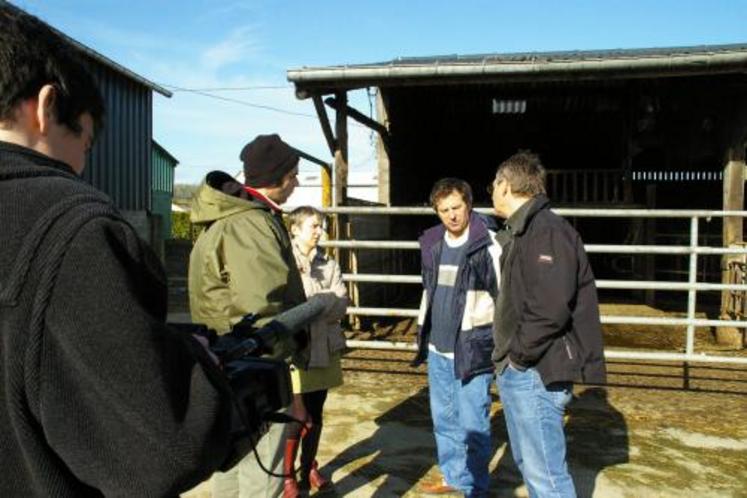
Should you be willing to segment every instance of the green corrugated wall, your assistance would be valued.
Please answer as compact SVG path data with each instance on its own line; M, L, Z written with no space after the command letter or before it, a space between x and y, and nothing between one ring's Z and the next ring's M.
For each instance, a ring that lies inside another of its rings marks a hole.
M152 153L151 198L151 211L153 215L160 215L162 220L162 239L165 240L171 238L171 206L173 194L174 174L174 170L179 161L174 158L157 143L153 140Z

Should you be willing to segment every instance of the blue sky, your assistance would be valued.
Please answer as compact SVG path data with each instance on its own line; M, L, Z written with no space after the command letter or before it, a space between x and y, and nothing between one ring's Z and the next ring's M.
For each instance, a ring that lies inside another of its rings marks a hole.
M530 0L509 2L500 0L451 1L393 0L364 1L182 0L128 0L11 0L18 5L99 52L147 78L170 88L207 89L207 93L243 102L228 102L178 90L171 99L154 96L154 137L182 162L177 169L177 182L196 183L212 168L235 173L241 169L238 153L246 142L260 133L278 132L290 143L325 160L331 159L310 101L298 101L286 79L287 68L385 61L402 56L700 45L747 42L747 0L616 1ZM376 159L370 130L350 124L350 163L352 171L374 170ZM372 98L362 90L351 97L351 104L369 115ZM257 108L253 104L276 108L290 113ZM302 164L304 171L316 170L316 165Z

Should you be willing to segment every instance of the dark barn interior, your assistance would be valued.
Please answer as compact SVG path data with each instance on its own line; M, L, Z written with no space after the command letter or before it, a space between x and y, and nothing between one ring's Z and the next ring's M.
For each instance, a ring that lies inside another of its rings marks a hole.
M431 184L441 176L461 176L473 186L477 206L490 206L486 188L501 161L519 149L530 149L540 154L548 171L548 192L557 207L684 209L722 209L722 175L729 134L745 101L747 78L743 75L660 78L583 82L406 87L381 88L389 122L390 197L392 206L426 205ZM641 219L574 218L574 222L588 243L603 244L643 243L688 245L689 220L660 221L652 231ZM642 275L647 267L646 258L597 254L591 256L598 279L638 279L654 278L677 281L687 279L687 256L647 257L654 260L655 275ZM721 245L722 224L718 219L701 227L701 243ZM719 257L701 258L701 281L720 281ZM412 239L424 226L435 220L422 220L399 225L395 238ZM619 298L632 291L609 293Z
M519 149L530 149L540 154L547 168L552 171L549 188L559 205L612 206L647 205L645 183L655 184L670 195L660 195L656 207L721 209L720 184L727 136L747 89L747 75L601 81L407 87L381 87L389 121L390 196L392 205L417 205L425 202L432 182L442 176L462 176L475 187L477 201L487 205L489 200L483 187L489 183L500 161ZM681 176L677 181L646 179L644 173L702 173L702 178ZM688 198L677 195L683 182L687 182ZM559 178L565 173L576 178Z
M747 135L747 45L726 46L467 56L401 59L379 64L300 69L288 72L300 98L313 98L335 162L338 205L347 205L343 183L347 169L346 130L343 121L351 117L379 132L380 204L394 206L427 206L431 184L443 176L460 176L473 186L477 206L489 207L488 186L500 162L521 148L539 153L548 171L547 190L555 207L604 209L619 208L744 210L745 142ZM570 217L588 244L644 244L689 245L690 220ZM597 279L687 281L688 256L596 254L590 255ZM699 245L717 246L743 243L744 221L740 218L713 218L699 223ZM348 89L378 87L376 122L344 104ZM435 217L403 217L389 225L391 240L414 240L422 229L438 222ZM698 257L698 282L721 282L724 277L721 256ZM602 298L653 302L654 292L606 290ZM417 256L400 250L401 269L406 273L418 273ZM335 101L325 100L336 114L334 135L321 100L331 94ZM683 293L656 292L657 301L666 302L670 297L682 303ZM699 303L712 298L717 307L719 293L701 293Z

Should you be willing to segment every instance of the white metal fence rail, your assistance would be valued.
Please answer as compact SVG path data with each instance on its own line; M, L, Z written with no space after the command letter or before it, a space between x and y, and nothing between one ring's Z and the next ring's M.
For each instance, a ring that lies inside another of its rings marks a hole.
M705 219L733 217L747 218L747 211L670 210L626 209L582 209L564 208L552 210L559 215L568 217L690 219L690 242L688 246L665 245L612 245L586 244L587 253L689 255L688 282L624 280L597 280L597 287L601 289L656 290L679 291L687 292L687 309L685 318L671 318L603 315L601 319L604 324L620 324L678 326L686 326L686 344L684 353L670 352L649 352L629 350L608 350L604 353L608 358L747 364L747 357L709 355L695 352L695 326L747 328L747 320L716 320L696 318L697 291L732 291L747 292L747 284L724 284L697 282L697 265L699 255L747 255L747 247L715 247L698 245L699 219ZM432 209L424 207L337 207L324 209L325 213L343 215L375 215L386 216L409 215L433 215ZM394 249L417 250L420 246L414 241L329 240L320 244L326 247L342 249ZM420 275L397 275L349 273L342 276L345 281L357 282L420 284ZM349 307L348 315L398 317L417 317L418 309L366 307ZM414 350L416 345L410 343L375 341L348 341L349 347L379 349ZM492 210L478 207L477 212L492 214Z

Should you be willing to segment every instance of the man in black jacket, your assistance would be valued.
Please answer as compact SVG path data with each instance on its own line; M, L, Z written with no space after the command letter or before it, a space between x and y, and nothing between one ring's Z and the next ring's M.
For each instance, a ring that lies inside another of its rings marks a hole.
M501 260L502 276L494 323L494 361L497 367L499 392L503 406L513 455L527 485L530 497L574 497L575 489L567 467L563 417L566 405L572 398L572 383L578 379L588 383L604 383L606 379L601 329L594 278L581 238L570 224L550 211L545 191L545 170L536 154L520 151L502 163L490 188L495 212L506 220L504 229L496 236L503 249Z
M2 232L0 254L0 497L174 496L200 482L220 466L237 458L230 431L231 405L220 374L205 350L190 336L166 328L166 282L159 261L115 209L108 198L78 178L85 165L86 154L103 120L103 101L93 81L67 43L42 22L0 0L0 225Z

